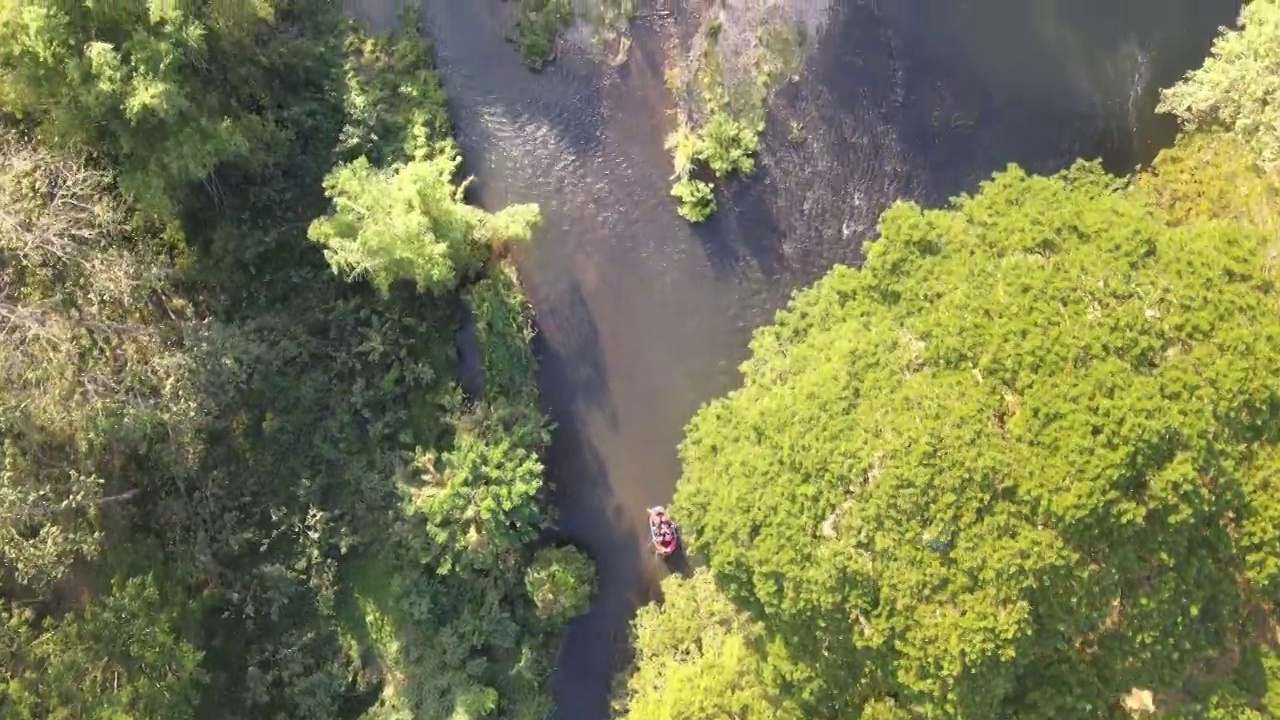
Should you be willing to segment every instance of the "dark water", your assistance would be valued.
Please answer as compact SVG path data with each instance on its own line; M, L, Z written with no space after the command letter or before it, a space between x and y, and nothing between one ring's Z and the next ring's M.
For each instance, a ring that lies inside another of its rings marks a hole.
M1040 172L1059 168L1078 155L1103 156L1118 170L1148 159L1172 129L1152 115L1156 90L1200 62L1217 27L1234 20L1237 0L838 0L826 30L817 40L802 80L777 97L757 176L731 184L713 221L695 229L677 218L668 195L670 162L662 141L672 125L657 36L671 18L640 20L630 61L614 70L566 53L544 74L528 73L504 38L510 29L501 0L424 0L425 21L434 41L478 200L488 208L525 200L541 203L545 225L517 260L539 320L543 402L558 425L549 459L564 537L589 549L600 565L600 593L592 611L570 625L559 661L554 691L562 718L606 718L610 676L625 647L628 620L664 571L644 548L644 508L669 501L680 469L675 451L685 424L701 403L734 387L751 329L769 321L793 289L811 282L836 262L857 263L860 244L887 203L902 197L937 204L1013 160ZM803 126L803 142L790 141L792 122Z

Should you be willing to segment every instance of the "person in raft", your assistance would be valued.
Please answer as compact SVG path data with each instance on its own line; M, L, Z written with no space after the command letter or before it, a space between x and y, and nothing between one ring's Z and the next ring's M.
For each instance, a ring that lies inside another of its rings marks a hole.
M656 530L655 535L659 543L664 546L668 546L672 544L674 540L674 529L671 520L666 516L664 510L660 507L650 509L651 517L651 521L655 524Z

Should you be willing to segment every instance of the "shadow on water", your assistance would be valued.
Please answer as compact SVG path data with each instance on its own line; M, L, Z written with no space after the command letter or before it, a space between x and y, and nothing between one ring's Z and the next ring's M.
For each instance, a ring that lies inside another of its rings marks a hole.
M558 539L586 548L598 565L598 592L590 611L567 625L555 669L557 677L569 677L588 687L609 688L614 656L621 638L602 632L602 628L625 632L629 607L636 601L631 594L643 560L641 552L624 534L607 531L608 526L627 524L626 512L612 491L607 466L589 433L580 426L579 414L562 405L576 402L576 395L557 392L557 388L574 388L582 355L565 353L541 340L535 345L541 361L540 376L546 408L558 421L547 460L554 473L553 498L562 520ZM607 717L609 713L607 692L557 694L556 701L561 715L568 717ZM597 523L589 525L571 522L578 517L598 518ZM565 478L591 478L591 482L560 482Z
M782 234L772 206L767 200L771 187L772 168L763 165L743 186L732 193L723 193L718 210L710 219L691 228L693 234L701 244L707 260L717 277L746 281L757 274L770 282L778 280L785 272L787 261L781 239Z
M562 394L564 403L556 402L557 393L543 392L545 408L552 417L560 417L575 411L567 404L580 403L604 421L610 429L617 429L618 419L610 391L606 363L601 346L600 333L579 283L571 279L553 301L545 304L546 309L538 317L539 327L552 329L554 342L549 341L545 333L538 336L535 346L539 353L541 365L550 376L540 387L575 389L572 395Z
M567 627L553 690L561 718L596 720L608 717L611 674L626 661L628 623L637 605L656 596L658 579L688 565L655 562L647 546L645 507L670 501L680 469L676 451L684 426L700 404L734 387L752 329L769 320L794 289L811 282L836 263L857 264L885 206L902 197L936 205L1014 160L1037 172L1058 169L1078 155L1101 155L1119 170L1149 156L1168 130L1152 118L1156 90L1199 62L1218 25L1230 23L1239 4L1233 0L839 0L799 82L784 89L773 103L755 176L727 183L715 219L695 229L677 217L669 194L671 163L662 143L673 123L663 82L662 21L651 17L639 23L630 60L618 69L598 65L569 50L543 73L529 73L504 38L510 31L509 4L496 0L423 0L424 21L433 40L477 202L492 209L514 202L538 201L545 219L532 244L515 252L522 279L538 317L542 402L557 426L547 460L561 538L587 548L599 563L599 593L591 611Z

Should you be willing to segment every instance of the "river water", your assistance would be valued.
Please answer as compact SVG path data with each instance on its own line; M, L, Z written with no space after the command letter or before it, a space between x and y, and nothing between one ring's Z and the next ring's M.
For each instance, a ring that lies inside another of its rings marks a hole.
M752 329L768 321L795 288L811 283L834 263L855 263L885 204L902 197L936 205L1013 160L1034 171L1052 171L1078 156L1102 156L1118 171L1148 159L1173 130L1152 113L1156 90L1200 62L1218 26L1233 22L1237 0L782 0L830 9L801 79L776 97L756 176L729 183L711 222L695 228L678 219L668 193L671 164L662 142L673 122L658 38L672 23L687 22L688 8L671 6L637 21L630 60L615 69L568 51L543 73L528 72L504 37L510 32L509 6L500 0L423 0L424 19L436 50L477 200L486 207L536 200L543 209L544 226L516 258L539 321L543 404L558 425L548 459L563 537L588 549L600 564L600 590L592 612L569 625L553 686L562 719L605 719L611 675L625 658L627 625L637 604L651 598L664 568L645 550L645 507L669 501L680 471L676 450L683 427L701 403L734 387Z

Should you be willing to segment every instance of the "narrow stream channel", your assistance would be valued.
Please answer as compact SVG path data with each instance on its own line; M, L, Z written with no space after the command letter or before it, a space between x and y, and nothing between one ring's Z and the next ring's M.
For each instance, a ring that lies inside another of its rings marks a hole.
M424 20L435 44L459 138L482 205L538 201L545 224L517 260L539 320L543 402L557 425L549 460L564 538L589 549L600 565L600 590L592 612L570 624L558 664L554 689L561 719L606 719L610 678L626 649L627 624L638 604L650 598L664 570L644 548L644 507L669 501L680 470L676 450L684 425L701 403L734 387L752 329L769 320L793 289L811 282L836 262L855 263L885 204L902 197L937 204L1011 161L1036 171L1052 171L1079 155L1105 157L1116 170L1150 158L1172 129L1152 115L1155 91L1200 62L1217 27L1232 22L1239 4L1230 0L838 0L799 83L779 93L755 177L731 183L712 222L695 228L676 217L668 192L670 163L662 142L672 125L657 23L688 22L688 9L666 0L670 15L639 20L629 62L612 69L567 52L543 74L528 72L504 37L510 30L508 5L500 0L423 0ZM793 123L803 128L803 140L791 139Z

